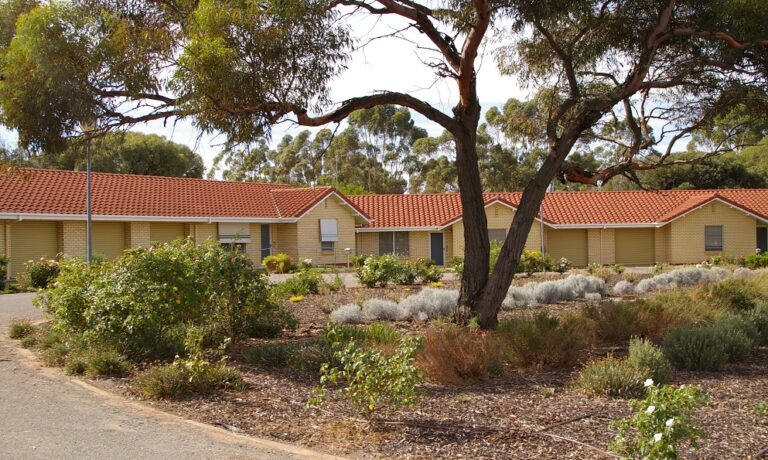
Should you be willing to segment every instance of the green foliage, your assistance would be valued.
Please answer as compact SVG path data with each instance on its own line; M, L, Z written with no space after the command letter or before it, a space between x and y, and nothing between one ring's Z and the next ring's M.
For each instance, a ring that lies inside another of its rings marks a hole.
M566 272L571 269L571 264L569 260L565 257L561 257L558 261L552 263L550 269L555 272L562 274Z
M40 289L46 289L58 275L60 269L58 261L42 258L37 261L29 261L25 263L25 270L29 277L30 283L32 287Z
M729 310L744 311L750 310L756 307L759 302L768 300L768 293L763 286L767 282L763 280L757 281L753 279L741 279L730 277L715 283L711 283L701 287L698 296L713 306L721 306Z
M613 272L620 275L625 272L626 268L621 264L614 264L610 267Z
M28 335L21 338L19 343L22 348L28 349L37 347L39 340L37 336L33 334L34 335Z
M322 287L329 292L337 292L342 290L345 286L343 280L338 273L334 275L331 281L325 282Z
M365 254L360 254L356 255L352 255L350 259L350 263L352 267L357 268L363 267L367 259L372 256Z
M298 271L293 276L272 286L271 291L273 296L277 298L283 298L291 296L303 296L311 294L318 294L324 284L322 275L318 270L310 268L306 268Z
M424 283L432 283L439 282L442 278L444 274L444 271L436 266L435 262L431 259L419 258L415 262L411 262L412 265L417 278Z
M269 273L288 273L293 270L295 266L291 257L284 253L278 253L278 254L265 257L262 261L262 265L266 268Z
M683 326L672 331L664 338L663 347L665 354L674 366L681 369L711 371L721 370L728 360L726 345L722 342L720 334L714 329L710 327L699 327Z
M467 328L462 328L449 323L432 327L425 335L423 350L417 354L417 366L423 370L429 380L437 382L458 385L463 385L485 380L492 376L501 374L503 370L503 353L499 342L493 335L476 333Z
M757 331L754 326L743 319L739 317L731 316L722 319L709 327L713 328L718 335L725 348L725 351L728 357L728 362L735 362L744 360L753 350L755 344L754 340Z
M34 327L29 320L14 320L9 326L8 330L8 334L9 338L14 339L21 339L28 336L34 332Z
M585 316L593 321L596 326L596 334L602 339L610 343L624 343L630 338L644 333L646 329L644 319L642 316L641 306L633 302L605 302L599 305L586 305L583 310Z
M657 460L670 460L679 458L678 448L686 441L693 448L697 448L697 439L703 436L703 432L694 427L692 417L694 410L707 403L707 392L696 386L657 386L651 383L646 388L646 399L631 401L630 406L634 412L631 416L612 423L617 433L611 446L612 450L628 458L637 458Z
M489 270L492 272L498 260L502 246L503 246L503 242L496 240L490 241L489 264Z
M764 268L768 267L768 253L763 253L761 254L750 254L744 257L744 265L751 269L755 269Z
M310 341L295 342L270 343L247 349L243 351L243 357L247 363L259 366L282 368L286 367L292 369L300 371L318 373L322 365L333 360L332 348L322 340L308 340Z
M757 403L750 411L757 415L768 416L768 403L764 402Z
M178 358L171 364L156 366L144 371L136 380L134 386L136 391L146 398L179 398L191 395L209 394L219 390L241 390L246 387L241 373L236 369L227 365L223 362L212 363L200 357Z
M768 345L768 303L763 303L751 311L749 311L744 313L745 319L754 326L756 333L754 338L757 345L761 345L763 346Z
M61 342L57 342L51 344L43 350L42 358L45 365L52 367L60 367L64 365L70 350L68 346Z
M651 272L655 275L657 275L662 273L666 270L668 266L666 263L660 262L655 262L653 266L651 268Z
M629 353L625 363L630 367L637 370L639 374L646 378L650 378L655 382L662 385L668 381L672 372L671 364L665 356L662 350L648 340L641 338L633 338L629 344Z
M623 397L632 397L642 392L644 377L642 371L632 366L626 361L610 356L601 360L588 364L579 372L576 383L577 387L590 394Z
M549 268L553 265L551 258L547 255L535 250L524 249L521 255L521 259L517 269L518 272L523 273L532 274L536 272L541 272Z
M78 261L66 261L55 286L38 299L38 303L53 317L55 326L68 334L81 334L92 343L109 344L133 360L170 358L177 354L189 327L222 325L227 336L236 338L267 327L273 335L295 323L289 315L269 298L267 283L245 254L228 251L213 241L197 247L191 240L179 240L172 243L127 251L112 264L90 268Z
M453 269L456 274L462 275L464 270L464 258L460 256L454 256L449 259L448 263L449 267Z
M497 329L497 333L506 348L509 361L518 366L554 367L573 364L578 360L580 352L586 348L590 342L591 324L587 319L580 315L571 314L557 317L544 312L540 312L530 316L526 316L511 318L501 321Z
M7 257L3 255L0 255L0 291L4 291L6 288L7 267L9 261Z
M132 366L124 357L114 350L108 349L94 349L88 351L83 355L86 363L85 369L85 373L92 377L119 377L127 375L131 371ZM73 359L71 354L67 358L67 362L65 365L65 370L75 370L68 363Z
M383 409L394 410L402 406L415 404L418 397L417 387L424 381L420 372L413 364L416 351L421 344L417 338L408 337L403 339L395 351L390 354L360 347L354 341L338 347L334 354L337 366L327 363L321 367L321 384L310 403L312 405L321 405L328 385L344 385L342 392L354 406L364 413L372 414Z
M362 267L356 268L356 275L361 284L370 288L377 286L384 287L389 283L399 279L403 270L404 264L395 257L391 255L369 256L365 261Z

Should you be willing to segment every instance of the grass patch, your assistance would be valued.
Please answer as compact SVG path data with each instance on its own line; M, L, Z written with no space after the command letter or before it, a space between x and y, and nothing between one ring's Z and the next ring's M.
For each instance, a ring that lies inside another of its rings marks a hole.
M271 343L244 350L242 354L243 358L247 363L262 367L289 368L294 370L317 373L323 364L331 361L333 357L331 347L321 340L309 340L311 341L295 342Z
M610 343L624 343L632 337L642 334L646 328L641 308L637 302L605 302L598 306L590 305L585 306L583 312L586 317L594 321L596 333L599 338Z
M236 369L220 363L202 363L195 365L187 365L187 360L181 360L174 363L153 367L142 373L136 380L133 388L144 397L153 398L167 399L181 398L187 396L208 394L221 390L242 390L245 386L242 374Z
M9 338L14 339L21 339L30 335L34 332L34 327L29 320L14 320L9 327L8 332Z
M501 322L498 327L497 333L506 349L507 360L514 365L521 366L553 367L576 364L580 354L591 342L593 326L591 321L581 315L575 314L567 314L560 317L556 317L545 313L538 313L533 315L509 319Z
M644 379L641 371L630 365L626 361L610 356L601 360L590 363L579 372L576 382L577 387L590 394L623 397L633 397L638 395L642 392Z
M491 375L500 375L503 370L503 355L501 347L497 339L492 334L481 334L450 324L444 324L431 328L424 337L423 350L417 354L416 365L424 371L428 379L432 381L456 385L468 384L488 379Z

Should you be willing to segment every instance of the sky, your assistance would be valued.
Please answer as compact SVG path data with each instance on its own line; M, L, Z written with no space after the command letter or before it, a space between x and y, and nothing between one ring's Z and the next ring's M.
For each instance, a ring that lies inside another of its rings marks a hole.
M359 50L354 52L348 64L348 69L331 82L330 89L331 100L339 102L352 97L370 94L384 90L405 92L425 100L440 110L449 113L458 100L453 80L436 80L434 72L419 60L436 54L423 51L417 52L417 45L427 45L416 32L407 35L408 41L394 38L371 39L388 33L402 26L396 19L383 21L356 15L349 21L358 44L366 44ZM175 142L187 145L203 157L207 168L211 166L213 158L221 149L225 139L223 135L202 135L189 120L169 120L167 124L158 121L137 125L131 130L162 135ZM484 109L502 105L509 97L526 98L526 93L519 88L514 78L500 75L491 49L484 49L476 67L478 71L478 90L480 102ZM274 127L271 142L276 143L286 134L295 134L307 128L287 122ZM416 124L426 129L432 135L440 135L442 128L419 114L413 113ZM7 130L0 132L0 143L14 145L17 137Z

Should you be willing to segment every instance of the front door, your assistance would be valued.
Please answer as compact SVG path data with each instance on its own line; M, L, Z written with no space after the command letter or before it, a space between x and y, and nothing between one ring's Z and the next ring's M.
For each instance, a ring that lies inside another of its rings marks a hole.
M757 247L761 250L761 254L762 253L768 252L768 228L764 227L758 227L757 230Z
M430 258L439 266L443 266L445 261L444 260L444 237L442 233L430 233Z

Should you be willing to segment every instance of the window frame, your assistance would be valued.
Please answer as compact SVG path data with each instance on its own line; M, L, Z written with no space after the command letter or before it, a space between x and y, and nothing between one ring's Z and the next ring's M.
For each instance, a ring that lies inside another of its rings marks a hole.
M493 241L498 241L502 243L505 241L507 234L507 230L509 229L503 228L488 228L487 231L489 243ZM491 233L494 232L503 232L504 236L500 239L495 239L491 238Z
M705 252L718 252L724 250L724 225L704 225L704 240ZM714 236L709 233L710 230L719 230L719 236ZM719 239L719 245L713 244L711 242L712 239Z
M333 252L335 251L335 241L321 241L320 249L322 253Z
M406 231L389 231L385 232L379 232L379 248L378 255L389 255L409 257L410 255L410 232ZM391 251L382 251L382 242L387 242L387 249L391 248ZM397 247L399 242L401 247ZM402 247L403 242L405 247Z

